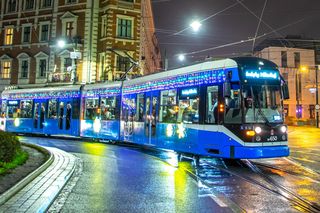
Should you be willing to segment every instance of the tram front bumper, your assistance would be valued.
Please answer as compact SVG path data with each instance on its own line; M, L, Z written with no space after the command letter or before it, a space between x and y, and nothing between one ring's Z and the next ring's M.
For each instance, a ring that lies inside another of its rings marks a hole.
M234 146L236 147L231 148L230 152L230 156L231 158L240 159L252 159L263 158L267 158L284 157L289 156L290 151L288 146L275 146L255 147L236 146Z

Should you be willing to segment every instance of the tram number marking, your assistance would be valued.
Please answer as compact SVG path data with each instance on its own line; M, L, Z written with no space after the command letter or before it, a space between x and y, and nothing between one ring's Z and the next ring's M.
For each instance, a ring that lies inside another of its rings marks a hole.
M267 138L267 141L277 141L277 139L278 141L277 136L269 136L271 137Z

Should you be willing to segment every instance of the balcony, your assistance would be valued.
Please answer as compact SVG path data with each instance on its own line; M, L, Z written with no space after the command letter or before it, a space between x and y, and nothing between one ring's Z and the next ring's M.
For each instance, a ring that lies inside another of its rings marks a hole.
M69 72L56 72L52 73L49 73L48 78L48 83L72 83L71 80L71 73Z

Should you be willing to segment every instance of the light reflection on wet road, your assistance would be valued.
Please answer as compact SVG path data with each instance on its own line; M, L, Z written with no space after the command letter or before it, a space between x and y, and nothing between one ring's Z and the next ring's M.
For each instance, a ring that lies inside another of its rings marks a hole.
M273 180L298 196L311 203L320 203L320 148L320 131L316 129L309 129L302 127L289 128L289 143L291 150L291 156L287 158L255 160L251 162L272 180L271 183L249 168L236 161L224 161L220 159L209 159L205 158L200 161L200 165L196 168L191 165L191 161L179 162L180 167L176 168L176 154L168 152L155 152L132 147L125 147L76 141L56 139L22 138L46 146L54 146L73 153L83 160L83 173L75 187L67 198L62 211L85 211L128 212L165 212L234 212L243 210L251 212L294 212L298 210L302 211L295 202L289 202L287 198L278 193L279 189L271 184ZM159 158L168 163L163 163Z
M65 198L65 204L61 210L63 212L166 212L232 212L227 208L220 207L210 196L204 195L199 189L196 181L192 178L182 169L178 169L153 157L130 148L101 144L39 138L27 138L23 137L22 141L32 141L35 143L46 146L54 146L72 152L83 160L83 172L69 196ZM188 163L180 167L188 167Z

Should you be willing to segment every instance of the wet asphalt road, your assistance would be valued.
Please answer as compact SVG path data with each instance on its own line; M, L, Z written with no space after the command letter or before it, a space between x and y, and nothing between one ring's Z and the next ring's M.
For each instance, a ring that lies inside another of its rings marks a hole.
M320 129L307 127L290 127L289 130L289 137L290 155L289 159L291 159L303 165L304 166L320 173Z
M228 208L219 206L211 197L210 194L199 196L200 192L196 181L192 178L183 170L178 169L151 156L140 152L134 149L120 146L109 145L57 139L37 138L22 137L21 141L29 142L44 146L53 146L72 153L79 157L82 161L82 172L76 184L70 193L63 200L64 204L60 211L65 212L172 212L231 212Z
M74 154L80 158L82 167L81 172L75 175L74 187L66 187L64 194L53 205L53 211L72 212L78 211L83 212L237 212L243 210L251 212L294 212L301 211L300 207L291 202L279 193L273 193L278 189L248 168L223 161L219 159L202 159L198 168L192 167L191 162L180 162L177 168L166 163L140 149L136 148L69 140L45 138L35 138L23 137L22 140L45 146L53 146ZM283 171L263 167L259 168L267 175L294 193L312 203L320 203L320 166L320 154L319 149L320 131L316 129L296 128L290 130L289 143L292 155L288 158L258 160L258 162L279 168ZM190 176L185 170L191 171L199 177L198 179ZM293 175L284 171L289 171L295 173ZM245 178L249 176L249 181Z

